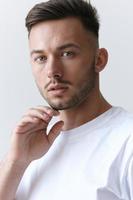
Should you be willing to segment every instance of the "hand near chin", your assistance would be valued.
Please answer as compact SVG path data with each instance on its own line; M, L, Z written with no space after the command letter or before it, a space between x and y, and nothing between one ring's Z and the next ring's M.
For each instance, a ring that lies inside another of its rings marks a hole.
M46 154L56 138L59 134L61 130L63 125L62 121L57 122L51 129L48 134L46 133L47 127L52 117L57 115L60 113L48 107L41 106L37 106L39 107L29 109L25 115L22 118L13 131L10 150L10 157L11 159L16 161L20 161L23 163L28 163L28 164L32 161L41 157L45 154Z

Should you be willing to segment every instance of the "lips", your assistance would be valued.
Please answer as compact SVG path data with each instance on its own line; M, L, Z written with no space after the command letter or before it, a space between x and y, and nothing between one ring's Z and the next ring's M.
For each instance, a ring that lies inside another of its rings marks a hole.
M61 90L67 89L68 87L60 85L51 85L48 89L48 91Z
M67 86L61 85L51 85L50 87L49 85L48 92L52 95L57 96L61 96L65 93L68 88Z

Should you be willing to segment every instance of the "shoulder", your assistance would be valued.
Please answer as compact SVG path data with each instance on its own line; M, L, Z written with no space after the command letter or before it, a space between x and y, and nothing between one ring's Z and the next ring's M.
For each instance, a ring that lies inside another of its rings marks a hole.
M112 129L113 127L115 131L115 128L118 132L119 130L122 131L124 133L125 133L126 136L133 136L133 113L131 113L124 109L120 107L113 107L111 115L109 122L112 127Z

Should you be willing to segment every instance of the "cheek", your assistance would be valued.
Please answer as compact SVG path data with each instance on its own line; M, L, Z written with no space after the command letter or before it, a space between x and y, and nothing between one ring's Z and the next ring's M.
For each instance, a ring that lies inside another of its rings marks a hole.
M76 86L80 87L79 88L83 86L84 85L85 85L90 82L94 79L94 72L95 74L94 70L94 66L83 66L79 73L74 76L76 77L75 82Z
M36 83L39 87L39 88L43 88L46 83L46 75L44 71L42 70L38 70L33 68L32 71L34 78L34 79Z

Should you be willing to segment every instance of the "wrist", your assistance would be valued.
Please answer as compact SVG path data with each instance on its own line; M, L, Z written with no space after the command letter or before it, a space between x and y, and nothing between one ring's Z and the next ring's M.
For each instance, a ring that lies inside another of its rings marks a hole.
M5 165L10 166L12 169L12 167L18 169L25 170L27 168L30 163L30 162L23 160L20 158L16 158L9 154L8 154L4 160Z

